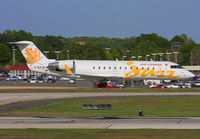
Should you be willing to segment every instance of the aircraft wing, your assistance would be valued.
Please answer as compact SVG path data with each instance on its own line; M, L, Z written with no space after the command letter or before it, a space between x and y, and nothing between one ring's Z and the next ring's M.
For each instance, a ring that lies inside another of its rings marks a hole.
M102 75L88 74L75 74L78 75L83 78L94 81L97 81L105 79L112 80L120 80L124 78L122 77L110 75Z

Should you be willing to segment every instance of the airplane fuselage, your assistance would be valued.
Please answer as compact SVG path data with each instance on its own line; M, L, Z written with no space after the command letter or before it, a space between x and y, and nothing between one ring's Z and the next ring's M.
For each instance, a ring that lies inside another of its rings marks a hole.
M189 78L194 76L192 73L184 69L179 65L175 63L166 61L110 61L104 60L106 61L100 60L63 60L65 61L60 61L59 68L59 69L64 70L67 68L63 65L67 65L70 69L74 68L74 73L79 75L94 76L99 77L103 76L106 78L111 78L132 79L169 79L176 80Z

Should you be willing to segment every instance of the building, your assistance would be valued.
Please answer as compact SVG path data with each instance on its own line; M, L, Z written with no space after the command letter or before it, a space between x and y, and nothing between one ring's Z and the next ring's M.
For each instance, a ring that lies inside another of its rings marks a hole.
M81 45L85 45L86 41L79 41L78 44Z
M36 78L36 77L41 75L41 73L36 72L29 70L30 69L26 66L10 66L8 67L10 76L19 76L23 78L27 78L31 77L32 78Z

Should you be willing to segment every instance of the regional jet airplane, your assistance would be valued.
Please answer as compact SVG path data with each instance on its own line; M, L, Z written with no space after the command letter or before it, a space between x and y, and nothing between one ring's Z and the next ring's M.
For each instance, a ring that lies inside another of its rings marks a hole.
M175 80L186 79L194 77L194 74L185 69L181 66L175 63L167 61L122 61L114 60L116 61L104 60L60 60L58 61L49 59L35 46L33 42L27 41L21 41L17 42L13 42L9 43L18 45L22 53L26 60L28 66L30 70L53 75L61 76L65 76L73 78L78 77L85 78L92 81L107 80L116 79L114 80L137 79L147 79L170 80Z

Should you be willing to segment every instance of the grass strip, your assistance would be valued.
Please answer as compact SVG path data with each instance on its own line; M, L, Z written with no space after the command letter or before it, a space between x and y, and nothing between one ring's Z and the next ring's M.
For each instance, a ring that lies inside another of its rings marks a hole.
M35 117L59 117L57 116L66 117L138 117L138 109L143 109L145 117L200 117L200 96L163 96L155 97L149 96L151 97L112 97L90 98L86 98L66 100L61 102L54 103L42 106L39 106L27 109L22 110L18 110L6 113L1 113L1 115L6 116L21 116L30 117L28 116ZM112 110L86 110L82 109L82 104L112 104Z
M114 129L3 129L1 130L0 131L0 138L4 138L8 139L15 138L27 138L48 139L53 139L62 138L75 139L73 138L80 139L104 139L102 138L111 139L121 138L125 139L128 138L153 139L158 138L167 139L171 138L176 139L190 139L188 138L199 139L200 137L200 130L191 130L183 129L185 130L179 129L175 130L171 129L157 129L159 130L151 129L130 129L126 130Z

